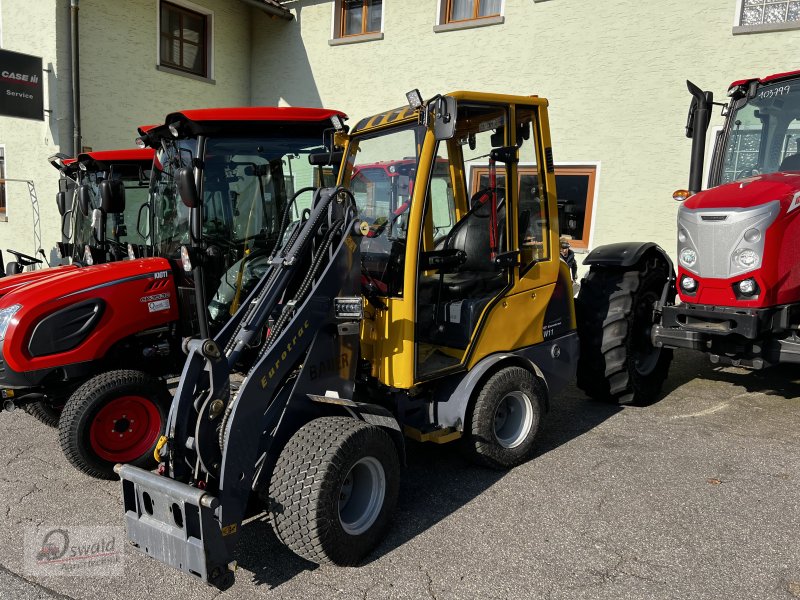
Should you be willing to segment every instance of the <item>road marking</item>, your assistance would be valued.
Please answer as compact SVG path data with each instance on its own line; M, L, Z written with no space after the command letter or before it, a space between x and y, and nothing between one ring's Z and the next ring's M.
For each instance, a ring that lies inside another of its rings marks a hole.
M698 412L681 415L676 415L669 418L671 419L677 419L699 417L710 415L721 411L729 407L731 403L725 402L722 403L704 410Z

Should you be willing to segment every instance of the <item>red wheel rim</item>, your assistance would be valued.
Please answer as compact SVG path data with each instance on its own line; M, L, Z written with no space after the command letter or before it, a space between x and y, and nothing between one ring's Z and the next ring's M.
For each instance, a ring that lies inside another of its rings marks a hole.
M113 399L99 410L91 423L89 431L90 445L95 454L102 459L114 463L126 463L136 460L149 451L155 443L161 431L161 416L156 404L144 396L130 395Z

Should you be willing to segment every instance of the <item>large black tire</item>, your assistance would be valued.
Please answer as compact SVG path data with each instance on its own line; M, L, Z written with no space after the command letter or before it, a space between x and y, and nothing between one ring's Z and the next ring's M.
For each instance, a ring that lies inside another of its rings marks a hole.
M489 377L478 391L468 416L463 445L469 457L478 464L497 469L508 469L523 463L532 456L543 415L546 396L546 391L540 380L526 368L510 366L501 369Z
M381 540L395 506L399 489L400 467L397 448L387 433L380 428L348 417L326 417L311 421L295 433L280 454L270 482L269 499L273 528L278 538L290 549L301 557L318 564L329 563L345 566L356 565Z
M52 427L58 427L60 416L63 410L63 402L57 404L47 401L38 401L23 405L25 411L46 425Z
M75 391L66 402L59 423L59 439L62 450L70 463L83 472L95 478L114 479L113 465L122 462L146 468L155 466L154 449L159 437L164 434L167 412L171 399L165 383L143 372L132 370L115 370L98 375L90 379Z
M576 304L580 351L576 385L591 397L597 400L645 405L658 399L672 359L672 350L653 346L650 339L653 322L653 309L669 279L668 265L658 259L651 259L637 268L627 269L594 266L583 280Z

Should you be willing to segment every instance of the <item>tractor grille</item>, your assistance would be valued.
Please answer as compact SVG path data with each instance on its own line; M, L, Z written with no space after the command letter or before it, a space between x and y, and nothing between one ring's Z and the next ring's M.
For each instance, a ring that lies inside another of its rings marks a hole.
M678 218L679 237L677 250L680 263L685 268L705 278L714 278L727 279L758 268L762 265L760 261L750 268L744 268L735 262L734 255L744 249L753 250L762 258L767 228L774 222L780 211L780 202L776 200L753 208L741 209L688 209L683 206L679 209ZM690 267L681 260L681 252L687 248L693 249L696 254L696 263ZM760 232L759 240L749 241L745 239L745 233L755 229ZM681 241L681 236L685 236L685 241Z

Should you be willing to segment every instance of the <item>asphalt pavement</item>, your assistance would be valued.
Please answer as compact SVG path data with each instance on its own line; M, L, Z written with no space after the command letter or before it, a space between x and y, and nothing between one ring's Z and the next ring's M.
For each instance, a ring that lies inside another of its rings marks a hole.
M357 568L317 567L295 556L277 541L266 518L258 517L244 527L238 553L239 568L234 586L223 593L129 550L124 555L123 577L33 576L24 565L24 532L34 526L123 525L119 483L93 480L72 469L59 451L56 432L21 411L0 416L0 598L120 599L278 598L541 599L743 599L800 598L800 372L791 366L750 373L744 369L713 367L699 353L679 352L662 400L648 407L617 407L591 402L572 386L552 403L534 460L504 474L472 466L451 446L411 445L393 525L383 543Z

